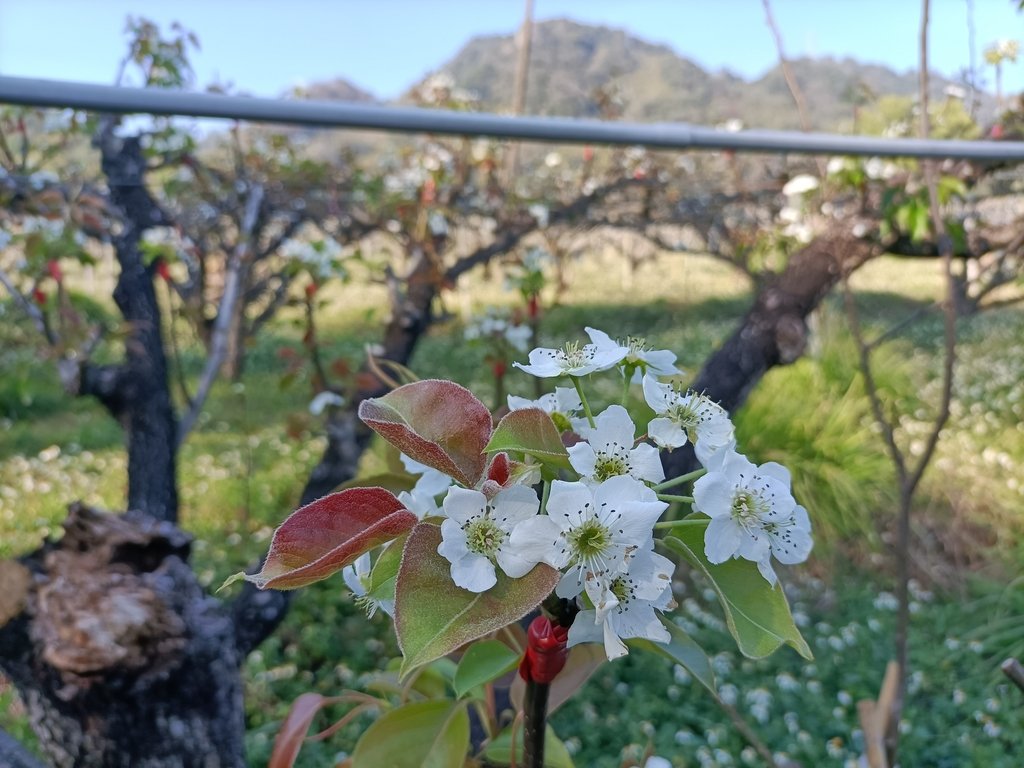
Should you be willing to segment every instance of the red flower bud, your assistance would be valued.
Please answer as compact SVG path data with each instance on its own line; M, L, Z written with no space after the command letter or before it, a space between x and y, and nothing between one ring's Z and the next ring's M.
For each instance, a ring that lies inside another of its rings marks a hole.
M500 379L503 378L507 370L507 366L505 362L500 360L498 360L492 363L492 372L496 379Z
M527 631L527 649L519 668L519 674L524 680L547 684L552 682L565 665L568 654L567 643L568 629L552 623L546 616L538 616L531 623Z
M54 259L47 260L47 270L49 274L55 281L59 283L62 281L63 275L58 261Z
M47 298L47 294L40 288L36 288L33 292L33 297L36 303L41 306L46 304Z
M421 203L428 204L434 202L436 198L436 183L433 178L428 178L423 185L421 192Z
M527 311L530 318L535 319L538 317L540 312L539 301L537 294L532 294L529 298L527 306Z
M313 282L305 285L305 293L306 297L310 299L314 297L318 289L317 283Z
M156 262L156 271L159 277L169 283L173 281L167 263L161 259Z

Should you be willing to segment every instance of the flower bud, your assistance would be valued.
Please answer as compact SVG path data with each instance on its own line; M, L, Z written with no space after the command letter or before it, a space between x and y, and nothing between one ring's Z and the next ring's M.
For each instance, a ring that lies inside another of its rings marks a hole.
M527 649L519 668L519 674L524 680L547 684L552 682L565 665L568 653L567 645L568 629L553 623L546 616L538 616L531 623L527 631Z

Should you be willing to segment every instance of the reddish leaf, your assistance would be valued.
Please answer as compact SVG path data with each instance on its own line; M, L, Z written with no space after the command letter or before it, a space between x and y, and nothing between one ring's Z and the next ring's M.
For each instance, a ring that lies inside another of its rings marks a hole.
M319 499L293 512L275 532L266 560L261 572L244 577L261 588L294 589L325 578L351 563L361 554L393 539L411 529L417 522L416 514L410 513L392 493L380 488L351 488Z
M267 768L290 768L294 764L313 719L322 707L329 705L335 701L314 693L306 693L301 695L294 701L287 717L275 739L273 750Z
M441 541L440 527L422 522L414 528L405 546L397 580L395 625L399 644L403 652L402 676L421 665L443 656L465 644L499 629L520 618L538 605L554 588L561 574L545 564L540 564L520 579L511 579L498 569L496 585L484 593L475 593L457 587L451 579L450 562L436 552Z
M363 401L359 408L359 417L369 426L411 458L449 475L467 487L474 487L482 477L486 463L484 450L492 431L491 415L487 407L466 389L450 381L424 380L404 385L382 397Z

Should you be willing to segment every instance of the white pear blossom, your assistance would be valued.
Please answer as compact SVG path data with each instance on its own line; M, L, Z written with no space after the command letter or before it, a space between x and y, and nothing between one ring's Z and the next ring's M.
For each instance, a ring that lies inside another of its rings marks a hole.
M660 483L665 477L658 450L645 442L634 447L636 428L626 409L619 405L612 405L596 417L594 427L580 423L576 429L585 442L578 443L568 448L569 458L572 467L586 479L599 483L617 475L628 475L638 480Z
M308 407L309 411L312 415L320 415L329 406L339 407L344 405L345 401L343 397L334 392L325 390L317 394L311 401Z
M428 491L418 486L423 480L422 476L415 487L409 491L402 491L397 496L398 500L403 504L406 509L414 513L421 520L427 517L439 516L443 514L443 509L437 504L436 494L432 494Z
M725 409L704 395L690 390L681 392L671 385L658 382L653 377L645 376L643 386L646 403L659 415L648 424L648 434L655 444L662 448L672 449L685 445L688 441L693 443L699 460L705 465L710 455L733 442L734 428Z
M514 349L520 352L526 352L529 347L529 342L532 335L532 330L528 325L514 323L507 314L493 308L489 308L481 315L474 318L466 327L464 331L464 338L470 341L491 339L498 340L502 339Z
M811 536L811 523L806 509L797 503L790 515L767 525L765 530L770 543L770 551L757 562L760 573L773 586L778 580L771 563L772 556L782 564L796 564L806 561L813 546L813 540Z
M517 549L509 546L509 535L519 525L537 515L540 501L533 489L517 485L499 491L489 502L483 492L457 487L451 487L443 503L446 519L441 525L442 541L437 552L451 562L451 574L455 585L473 592L484 592L496 583L495 561L512 579L522 577L532 569L538 560L529 560L521 555Z
M342 570L342 575L346 584L356 597L356 602L364 606L367 612L368 617L372 617L378 608L389 616L394 616L394 599L378 600L367 596L371 582L371 561L369 553L364 553L357 558L355 562Z
M539 515L519 524L511 534L510 544L515 553L527 561L544 562L558 569L569 568L555 589L558 597L573 598L586 591L596 609L602 611L618 600L609 588L616 575L627 572L629 559L639 550L650 550L653 546L653 525L668 506L657 499L655 492L637 480L624 475L612 478L594 487L580 482L553 481L547 504L547 515Z
M627 353L620 363L625 373L632 371L631 381L639 382L642 375L647 374L654 376L667 376L682 373L675 365L677 355L669 350L654 350L647 347L645 339L638 337L628 337L618 344L627 348ZM605 332L592 328L587 328L587 333L595 344L602 348L617 344Z
M759 569L769 582L774 583L774 574L767 559L774 555L782 562L798 562L805 559L811 548L810 525L805 510L799 510L790 490L790 476L788 470L773 461L756 467L743 456L731 450L724 450L713 455L708 465L708 473L696 481L693 492L693 509L711 517L705 536L705 554L711 563L721 563L733 557L745 558L759 564Z
M609 661L629 653L621 638L644 638L663 643L670 642L670 634L655 612L667 610L674 606L671 588L671 576L675 566L670 560L650 550L640 550L630 562L627 573L616 575L611 581L609 589L617 601L601 610L596 609L584 610L577 614L568 634L568 647L584 642L603 642Z
M538 408L552 415L559 413L566 417L573 416L582 409L582 403L578 393L574 388L564 387L556 387L554 392L544 394L536 400L510 395L507 398L509 410L518 410L532 408Z
M595 338L594 329L585 328L592 340L591 344L580 345L576 342L567 343L563 349L537 348L529 352L529 363L525 365L514 361L513 365L534 376L545 378L567 375L579 377L598 371L606 370L620 363L629 351L627 347L622 346L614 342L605 334L601 333L599 337Z
M528 325L522 324L511 324L506 328L504 336L509 345L520 352L524 352L528 349L530 340L532 337L532 330Z
M414 491L434 497L446 491L453 483L452 478L436 469L430 467L402 454L400 458L407 472L421 477L417 479Z

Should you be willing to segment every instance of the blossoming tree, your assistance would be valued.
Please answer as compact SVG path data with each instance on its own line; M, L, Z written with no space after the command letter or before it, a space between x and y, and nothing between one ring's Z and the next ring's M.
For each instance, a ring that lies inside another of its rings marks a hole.
M454 698L392 706L359 740L352 765L463 765L470 746L469 707L487 698L484 688L517 664L526 689L521 702L523 737L514 725L501 734L492 717L482 751L490 761L541 766L546 745L560 749L545 727L547 696L575 652L596 643L602 658L617 659L634 647L659 653L693 671L698 680L715 689L708 658L668 615L676 607L672 587L675 557L710 580L722 603L730 631L744 655L761 658L787 643L808 659L811 653L792 620L774 565L804 562L812 547L809 516L791 495L789 471L774 462L756 465L738 452L728 414L703 394L678 388L674 353L648 349L640 339L617 340L588 327L589 344L572 342L560 349L536 348L517 367L534 376L571 382L536 401L510 396L508 412L495 424L487 407L461 385L442 380L417 381L361 403L359 418L405 455L408 467L419 475L414 490L396 496L382 487L348 488L298 509L277 529L261 572L241 577L262 588L295 589L344 570L345 581L371 612L378 608L393 617L401 655L400 676L413 679L450 654L462 652L451 678ZM702 468L666 481L659 453L692 443ZM586 390L592 376L606 372L622 380L622 400L595 411ZM294 731L278 743L277 765L289 765L298 745ZM634 388L641 388L646 412L637 422L625 407ZM539 607L524 639L511 628ZM563 698L586 678L573 674L560 693ZM306 701L299 721L307 725L316 709ZM691 496L675 492L692 483Z

